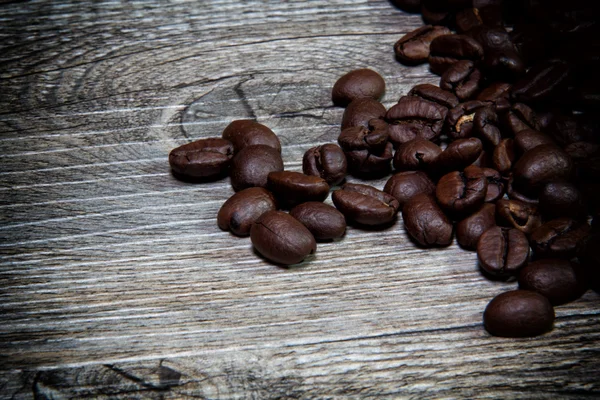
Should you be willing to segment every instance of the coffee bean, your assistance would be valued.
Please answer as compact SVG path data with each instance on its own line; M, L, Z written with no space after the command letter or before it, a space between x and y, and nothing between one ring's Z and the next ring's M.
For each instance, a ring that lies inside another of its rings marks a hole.
M529 234L541 225L541 217L537 211L537 207L517 200L499 199L496 204L496 218L498 225L515 228L527 234Z
M573 164L569 156L560 147L550 144L540 145L526 152L517 162L514 167L514 184L516 189L526 194L530 194L538 192L545 184L555 181L568 180L571 176L573 169Z
M481 168L474 166L470 166L461 171L453 171L443 176L438 182L436 188L436 198L441 207L448 215L458 218L466 216L474 212L482 206L484 202L487 190L487 180Z
M514 142L516 149L519 154L523 154L528 151L540 145L547 144L555 144L554 140L549 136L538 131L530 129L524 129L519 132L515 135Z
M270 172L279 171L283 171L283 162L279 151L267 145L253 145L245 147L233 157L231 168L231 184L236 191L255 186L267 187L267 177Z
M431 84L420 84L415 86L408 92L407 96L416 96L429 101L435 103L448 109L455 107L459 104L459 99L451 92Z
M316 244L315 239L309 230L299 221L285 212L277 211L269 211L261 215L252 226L250 232L251 241L255 249L266 258L276 263L284 265L290 265L299 263L308 256L316 252Z
M389 136L388 125L385 121L378 119L373 119L369 121L368 127L360 126L350 127L343 130L338 138L338 143L344 151L365 150L376 153L382 151L386 146Z
M332 193L332 199L335 206L339 210L350 220L363 225L373 226L386 224L393 221L398 211L399 203L394 197L369 185L346 183L341 189L337 190Z
M523 202L528 204L537 206L539 203L539 197L535 194L529 193L525 194L515 188L514 181L514 174L510 173L507 185L507 195L509 199L516 200Z
M390 124L389 129L389 140L396 146L416 138L420 138L430 140L434 140L441 134L446 116L447 109L444 107L416 96L405 96L400 99L398 103L390 108L386 114L385 119Z
M468 217L457 223L456 228L456 233L457 241L462 248L469 250L476 250L479 237L486 231L495 225L495 210L496 208L494 204L486 203L478 210Z
M528 106L522 103L516 103L507 111L503 118L504 119L504 123L509 131L516 135L520 132L527 129L536 130L540 129L536 113Z
M416 138L400 145L395 152L393 163L394 167L397 171L419 170L428 171L437 157L443 150L437 145L428 140Z
M291 171L276 171L268 174L267 181L267 186L273 193L282 205L290 207L308 201L324 201L329 192L329 186L325 180L319 177L313 176Z
M551 330L555 317L554 310L548 299L542 295L533 291L519 290L514 290L497 295L487 306L484 312L483 317L484 326L487 332L494 336L507 337L532 337L540 335Z
M427 62L429 56L430 50L429 48L432 40L439 36L449 34L451 33L448 28L441 26L426 25L415 30L403 36L394 46L394 51L397 59L402 62L409 65L413 65Z
M487 107L486 103L478 101L468 101L459 105L448 111L446 122L447 130L450 137L454 139L467 138L473 136L473 130L475 114L478 110Z
M489 106L487 107L480 108L475 112L473 120L474 128L477 137L481 138L483 142L491 146L497 146L502 138L502 134L499 127L497 114L493 108Z
M447 11L436 11L431 9L427 7L424 0L422 0L421 9L421 14L424 21L428 24L435 25L433 26L443 25L447 24L451 18L451 14Z
M487 182L487 189L485 197L485 202L495 202L500 199L504 196L505 186L504 180L501 176L499 172L491 168L482 168L483 173L486 178Z
M429 62L431 71L436 74L440 75L444 73L448 67L460 60L464 60L479 61L483 56L483 49L477 41L466 35L453 34L436 37L430 44L430 51Z
M338 79L334 85L332 91L332 100L335 105L343 107L347 106L352 101L361 98L370 98L378 101L383 95L385 91L385 81L378 73L369 69L358 69L349 72Z
M530 238L530 243L536 257L541 258L562 258L569 259L575 256L578 242L590 233L591 227L586 222L582 222L567 218L559 218L547 222L532 231Z
M512 168L513 164L516 160L515 148L514 144L514 140L510 138L505 138L507 139L502 139L494 149L492 159L493 165L496 170L500 173L504 175L508 175Z
M399 203L399 209L401 210L406 202L416 195L422 193L430 195L434 194L435 190L435 185L423 171L406 171L404 172L396 173L386 182L383 191L395 197Z
M391 161L393 157L393 146L389 141L381 152L373 153L368 150L358 150L346 152L345 153L348 164L348 170L353 176L365 179L375 179L389 174L391 167Z
M460 101L464 101L469 99L475 95L475 93L479 91L482 78L481 72L477 69L472 61L466 60L461 60L452 65L442 74L440 82L440 88L453 92Z
M511 89L511 96L516 102L531 103L547 102L560 95L566 86L568 81L569 73L569 67L565 62L558 60L550 60L536 65L528 70L524 77L515 83Z
M385 107L379 101L369 98L361 98L353 101L347 106L343 114L341 128L343 130L350 127L362 126L368 129L369 121L373 119L383 119L386 113Z
M342 149L338 146L334 144L326 144L308 149L303 157L303 172L307 175L319 176L325 180L331 187L339 184L345 179L347 171L347 162L346 157Z
M391 0L391 3L395 6L404 11L411 13L415 13L420 11L421 5L421 0Z
M477 95L476 100L488 103L493 107L497 113L503 112L509 109L511 105L509 98L510 92L511 84L502 82L496 82L491 84Z
M344 215L334 207L321 202L306 202L296 206L290 211L290 215L302 223L312 233L316 240L323 241L341 238L345 234L346 228L346 221Z
M225 128L222 134L223 139L231 141L233 145L236 154L245 147L253 145L264 145L269 146L281 153L281 145L279 139L271 129L264 125L252 120L234 120Z
M476 138L470 138L466 139L459 139L452 142L447 147L435 160L431 170L440 175L448 171L460 171L473 163L480 156L483 147L481 141Z
M482 46L484 54L483 59L480 65L487 77L492 80L501 80L512 81L522 76L525 72L525 65L515 47L511 41L509 33L502 27L496 27L481 25L468 31L465 34L476 40Z
M421 246L426 247L449 246L452 240L453 228L452 223L437 204L433 196L421 193L413 196L404 205L402 212L402 216L405 228L409 235Z
M557 306L571 302L579 298L587 291L588 287L581 270L568 260L558 259L543 259L531 263L522 269L519 275L519 288L521 289L534 291L541 294L547 298L553 306Z
M457 13L455 17L455 23L456 29L458 33L464 33L470 30L475 27L479 26L483 24L483 22L479 14L479 10L476 8L466 8Z
M552 182L545 185L539 196L539 209L544 216L549 218L564 217L568 217L577 219L585 217L587 211L583 199L583 195L576 186L568 182Z
M179 146L171 151L169 155L169 163L173 172L176 177L184 179L194 179L199 178L208 180L222 177L228 172L233 154L233 146L231 142L227 140L216 138L208 138L199 140Z
M251 187L238 192L233 195L223 204L218 213L217 217L217 221L219 228L226 231L230 231L237 236L248 236L252 225L262 214L268 211L276 210L277 206L276 201L272 193L261 187Z
M477 253L480 266L484 271L494 276L501 277L508 277L517 274L519 270L525 266L529 257L529 244L527 238L524 233L519 230L512 228L504 228L496 226L485 231L480 237L477 244Z
M479 156L472 164L481 168L489 168L493 167L491 156L492 158L491 152L484 150L483 149Z

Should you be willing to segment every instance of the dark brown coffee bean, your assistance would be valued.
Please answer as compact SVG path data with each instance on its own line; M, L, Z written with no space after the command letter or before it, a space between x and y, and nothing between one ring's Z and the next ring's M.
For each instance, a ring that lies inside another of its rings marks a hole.
M281 145L279 139L271 129L264 125L252 120L234 120L225 128L222 134L222 138L231 141L233 145L235 154L237 153L245 147L252 145L267 145L281 152Z
M307 202L298 205L290 211L290 215L300 221L312 233L316 240L321 241L336 239L340 238L345 235L346 227L346 223L344 215L333 206L320 202Z
M399 145L395 153L393 163L395 169L399 171L418 170L428 171L437 157L443 150L437 145L428 140L417 138Z
M517 162L514 167L514 181L515 189L526 194L530 194L538 192L545 184L555 181L567 180L571 177L573 169L573 163L569 156L560 147L550 144L540 145L526 152Z
M495 81L500 80L512 81L522 76L525 71L525 65L515 47L511 41L509 33L503 27L496 27L481 25L468 31L465 34L476 40L482 47L484 52L483 59L480 65L485 75Z
M385 148L389 137L388 124L384 121L380 119L371 119L369 123L368 127L360 126L350 127L343 130L338 138L338 143L344 151L364 150L368 150L375 153L380 152Z
M378 73L369 69L358 69L347 73L338 79L334 85L332 91L332 100L335 105L345 107L352 101L359 98L370 98L378 101L383 95L385 91L385 81Z
M421 7L421 0L391 0L391 3L395 6L404 11L411 13L416 13L420 11Z
M538 206L539 202L539 198L536 194L526 193L528 194L523 193L515 188L514 181L514 175L511 173L509 176L507 184L507 195L509 199L516 200L523 202L527 204Z
M500 113L505 111L509 109L511 105L509 98L510 93L510 89L512 85L508 83L496 82L484 89L477 95L476 100L481 101L488 103L493 106L496 112Z
M431 170L439 176L450 171L460 171L473 163L480 156L483 147L481 141L476 138L470 138L466 139L459 139L452 142L447 147L435 160Z
M407 233L421 246L427 247L448 246L452 242L453 225L437 204L433 196L422 193L414 196L406 202L402 210L402 216Z
M569 259L575 256L578 242L590 233L591 227L586 222L582 222L567 218L558 218L545 223L533 231L530 236L530 243L536 257L541 258L562 258Z
M560 94L567 84L569 73L569 67L565 62L557 60L550 60L541 63L531 68L522 79L515 83L511 89L511 96L516 102L530 103L543 102L555 99Z
M517 274L519 270L525 266L529 257L529 244L527 238L524 233L519 230L512 228L504 228L496 226L485 231L480 237L477 244L477 253L479 262L482 269L486 272L494 276L501 277L508 277Z
M369 121L373 119L383 119L386 113L386 109L381 103L376 100L368 98L364 98L360 99L357 99L351 102L346 108L343 114L341 128L343 130L350 127L362 126L368 129Z
M316 243L315 239L308 229L299 221L285 212L277 211L269 211L261 215L255 223L251 226L250 237L254 248L262 255L266 258L278 264L287 265L295 264L299 263L308 256L316 252Z
M430 195L434 194L435 190L435 185L423 171L406 171L404 172L396 173L386 182L383 191L395 197L399 203L399 209L402 210L404 204L414 196L422 193Z
M456 228L456 233L457 241L461 247L470 250L476 250L479 237L486 231L495 225L495 210L496 208L494 204L486 203L478 210L468 217L457 223Z
M396 146L416 138L431 140L435 139L441 134L446 116L447 109L444 107L416 96L403 96L386 114L385 119L390 124L389 129L389 140Z
M451 14L447 11L438 11L428 8L424 1L422 1L421 8L421 14L424 21L428 24L437 26L438 25L445 25L449 22L451 18Z
M482 151L477 159L471 164L482 168L489 168L493 167L492 158L491 159L492 155L489 151L482 150Z
M528 151L540 145L547 144L555 144L554 140L549 136L538 131L529 129L524 129L519 132L515 135L514 142L516 149L519 154L523 154Z
M504 180L498 171L491 168L482 168L483 173L486 178L487 182L487 189L485 197L485 202L495 202L500 199L501 199L504 194L505 190L505 184Z
M547 218L568 217L578 219L586 216L586 207L583 200L583 195L576 186L568 182L554 182L546 184L540 193L539 198L539 208L542 214Z
M530 129L535 130L539 130L539 125L535 111L523 103L516 103L505 114L503 119L507 129L516 135L523 130Z
M394 197L369 185L346 183L341 189L337 190L332 193L332 199L335 206L339 210L350 220L363 225L373 226L386 224L394 220L398 211L399 203Z
M543 259L531 263L522 269L519 275L519 288L525 290L530 290L541 294L547 298L553 306L565 304L576 300L584 294L588 288L585 278L579 268L569 261L560 259Z
M502 138L502 136L498 122L498 117L493 107L488 106L488 107L479 108L475 113L473 121L474 125L475 134L490 146L497 146Z
M226 231L230 231L237 236L248 236L252 225L262 214L268 211L276 210L277 204L275 199L271 192L261 187L251 187L243 190L234 194L223 204L218 213L217 217L217 221L219 228Z
M395 43L394 50L397 60L409 65L413 65L427 62L429 55L429 48L432 40L439 36L449 34L451 33L449 29L443 26L438 26L426 25L408 33Z
M447 35L439 36L432 41L430 45L430 51L429 62L431 71L439 75L443 74L449 66L458 61L463 60L479 61L483 56L483 49L477 41L466 35L451 34Z
M208 138L199 140L179 146L171 151L169 155L169 163L175 176L182 179L214 179L222 177L229 171L229 167L233 156L233 146L230 141L217 138Z
M383 151L374 153L367 150L358 150L346 152L345 153L348 164L348 171L354 176L365 179L373 179L387 175L391 170L391 161L393 157L393 145L389 141Z
M255 186L263 187L267 187L267 177L270 172L279 171L283 171L283 163L280 152L272 147L265 145L254 145L245 147L233 157L231 167L231 184L236 191Z
M407 96L416 96L429 101L435 103L448 109L455 107L459 104L459 99L451 92L431 84L420 84L415 86L408 92Z
M537 207L517 200L499 199L496 204L496 220L498 225L515 228L527 234L529 234L541 225L541 218L537 210Z
M346 157L342 149L338 146L334 144L326 144L309 149L303 156L303 172L307 175L319 176L325 180L331 187L339 184L345 179L347 172L347 162Z
M461 218L474 212L482 206L484 202L487 189L487 180L481 168L474 166L470 166L461 171L453 171L443 176L438 182L436 188L436 198L442 209L449 215L456 218Z
M555 317L554 310L548 299L544 296L536 292L523 290L514 290L497 295L487 306L484 312L483 317L484 326L487 332L494 336L507 337L530 337L537 336L552 330L553 324Z
M481 72L477 69L472 61L466 60L461 60L452 65L442 74L440 82L440 88L453 92L460 101L464 101L469 99L475 95L480 89L480 85L482 78Z
M477 8L466 8L457 13L455 17L455 23L457 32L462 34L478 26L483 25L483 22Z
M516 157L514 145L514 140L510 138L506 138L501 140L498 145L494 148L492 160L495 169L498 170L501 174L506 175L511 171L514 162L516 161Z
M486 103L478 101L467 101L448 111L446 123L448 134L451 138L456 139L467 138L473 136L473 130L475 114L478 110L487 107Z
M290 207L304 202L313 201L324 201L329 192L329 186L325 180L319 177L313 176L291 171L276 171L268 174L267 181L267 186L280 202L280 204Z

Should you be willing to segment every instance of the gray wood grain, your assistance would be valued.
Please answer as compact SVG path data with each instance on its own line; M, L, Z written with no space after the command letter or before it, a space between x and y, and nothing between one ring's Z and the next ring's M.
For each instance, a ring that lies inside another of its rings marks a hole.
M286 169L301 170L301 155L312 145L336 141L342 110L331 105L330 88L339 75L354 68L369 67L383 74L388 86L384 101L388 107L417 83L438 81L424 66L407 68L394 61L392 45L399 37L423 24L418 16L403 14L385 1L189 1L75 2L41 0L30 2L1 2L0 39L0 398L107 398L313 399L332 398L575 398L600 396L598 356L600 352L598 294L590 292L576 302L557 308L555 330L539 338L514 340L490 337L480 323L485 305L495 295L517 284L487 281L478 271L475 256L456 247L424 251L413 247L399 222L384 231L368 232L350 227L344 240L319 245L315 258L289 270L273 266L254 254L249 241L218 230L215 215L223 201L233 193L227 180L197 186L175 180L168 171L167 154L173 147L198 138L217 136L231 120L250 116L272 128L281 138ZM380 189L386 180L371 182Z

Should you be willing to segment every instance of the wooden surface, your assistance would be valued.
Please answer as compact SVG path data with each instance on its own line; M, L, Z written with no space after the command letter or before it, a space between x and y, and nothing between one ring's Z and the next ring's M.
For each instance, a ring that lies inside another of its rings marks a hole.
M364 66L380 71L389 86L383 102L388 107L415 84L439 81L423 67L407 68L394 61L392 45L401 35L423 24L418 16L403 14L385 1L236 2L231 0L195 1L65 2L42 0L27 2L3 1L0 7L0 397L16 399L111 398L308 399L375 398L575 398L600 396L600 327L598 294L589 292L577 302L557 308L555 330L539 338L514 340L490 337L482 327L482 311L492 297L517 285L487 280L478 272L475 255L456 248L420 251L409 242L400 222L383 232L349 229L343 241L319 245L315 260L290 270L273 266L254 254L248 238L237 238L218 229L215 216L221 204L233 193L227 180L201 185L185 184L171 177L166 157L171 148L195 139L218 135L232 119L252 117L274 129L282 141L286 169L301 170L301 154L313 145L336 141L343 109L332 107L329 90L341 73ZM372 183L381 189L384 179Z

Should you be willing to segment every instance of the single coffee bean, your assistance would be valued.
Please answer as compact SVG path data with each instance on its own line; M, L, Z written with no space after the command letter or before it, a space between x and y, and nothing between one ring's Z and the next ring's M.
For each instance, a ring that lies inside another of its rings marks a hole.
M495 202L503 197L505 190L505 184L504 180L498 171L491 168L482 168L483 173L486 178L487 182L487 189L485 197L485 202Z
M464 101L469 99L475 95L480 89L480 84L482 80L482 74L475 66L473 62L468 60L460 60L452 65L442 74L440 82L440 88L453 92L460 101Z
M267 190L261 187L251 187L238 192L233 195L223 204L218 213L217 217L217 221L219 228L226 231L230 231L237 236L248 236L252 225L262 214L268 211L276 210L277 204L273 194Z
M475 114L478 110L487 107L486 103L478 101L469 101L460 104L448 112L446 120L448 135L454 139L467 138L473 136L472 132L473 130Z
M420 11L421 7L421 0L390 0L393 5L406 12L412 13L416 13Z
M385 81L378 73L369 69L358 69L349 72L338 79L334 85L332 91L332 100L335 105L345 107L352 101L359 98L370 98L378 101L383 95L385 91Z
M316 240L321 241L336 239L340 238L345 235L346 227L346 221L344 215L333 206L320 202L307 202L298 205L290 211L290 215L300 221L312 233Z
M494 336L507 337L532 337L537 336L552 330L553 324L555 317L554 310L548 299L544 296L536 292L524 290L514 290L497 295L487 306L484 312L483 317L484 326L487 332Z
M281 203L283 205L290 207L308 201L324 201L329 192L329 186L325 180L319 177L313 176L291 171L276 171L268 174L267 181L267 186Z
M373 226L386 224L394 220L398 211L399 205L398 201L392 196L369 185L346 183L342 188L333 192L332 197L333 202L337 209L341 211L346 218L359 224Z
M522 103L515 103L504 115L504 123L509 131L516 135L520 132L527 129L539 130L539 125L536 113L528 106Z
M473 120L475 133L477 137L481 138L483 142L491 146L497 146L502 138L502 134L499 127L498 120L499 122L498 116L493 107L489 106L487 107L480 108L475 112Z
M453 225L437 204L433 196L421 193L413 196L405 203L402 212L402 216L406 230L411 237L419 244L424 247L428 247L447 246L451 244L453 231Z
M585 222L577 221L570 218L559 218L547 222L535 229L530 236L530 243L536 257L541 258L562 258L569 259L575 256L578 242L590 233L591 227Z
M231 168L231 184L236 191L255 186L263 187L267 187L267 177L270 172L279 171L283 171L283 163L280 152L272 147L265 145L254 145L245 147L233 157Z
M488 103L494 108L496 112L501 113L509 109L511 105L509 98L510 92L511 84L502 82L497 82L491 84L477 95L476 100Z
M447 11L441 10L443 11L435 11L427 7L424 0L422 0L421 9L421 15L425 23L436 26L446 25L451 18L451 14Z
M525 194L515 188L514 181L514 174L510 174L508 178L507 187L507 195L509 199L518 200L525 203L537 206L539 203L539 198L537 194L533 194L529 193Z
M386 121L390 124L389 129L389 140L396 146L416 138L420 138L430 140L434 140L441 134L444 123L446 117L447 109L444 107L416 96L405 96L400 99L398 103L390 108L385 117Z
M468 217L457 223L456 228L456 233L457 241L462 248L469 250L476 250L478 241L481 235L486 231L495 225L495 210L496 208L494 204L486 203L482 207Z
M368 127L360 126L350 127L343 130L338 138L338 143L344 151L364 150L368 150L375 153L380 152L385 149L389 137L388 124L384 121L380 119L373 119L369 121Z
M268 211L262 214L252 226L250 232L250 238L255 249L266 258L276 263L284 265L290 265L299 263L308 256L316 252L316 242L314 237L308 229L299 221L285 212L277 211Z
M175 176L182 179L215 179L223 176L228 172L233 154L233 146L231 142L227 140L216 138L208 138L199 140L179 146L171 151L169 155L169 163Z
M525 194L531 194L536 193L546 184L555 181L568 180L571 176L573 169L573 163L569 156L560 147L550 144L540 145L526 152L517 162L514 167L514 184L516 189Z
M588 142L597 143L597 133L600 128L595 121L590 121L586 115L587 114L570 115L566 115L555 113L551 122L544 132L549 134L559 145L564 146L577 142Z
M347 172L347 162L346 157L342 149L338 146L334 144L326 144L308 149L303 158L303 170L304 174L309 175L318 176L322 178L327 182L329 186L334 186L339 184L345 179Z
M440 153L442 152L442 149L437 145L428 140L416 138L398 146L394 156L393 164L395 169L398 171L419 170L427 171Z
M512 81L522 76L525 71L525 66L517 50L511 41L509 33L504 28L481 25L468 31L465 34L476 40L482 46L484 53L482 62L480 64L486 76L492 80L501 80Z
M541 225L541 219L536 206L532 205L517 200L499 199L496 204L496 220L498 225L515 228L527 234L529 234Z
M453 171L443 176L438 182L436 188L436 198L441 207L448 215L458 218L466 216L474 212L482 206L484 202L487 190L487 180L481 168L474 166L470 166L461 171Z
M514 84L511 90L511 97L516 101L530 104L549 101L557 97L565 87L568 81L569 73L569 67L565 62L558 60L548 60L537 65L529 69L525 76Z
M264 145L269 146L281 153L281 144L276 134L271 129L264 125L252 120L234 120L225 128L222 134L223 139L231 141L233 145L236 154L245 147L253 145Z
M542 214L547 218L568 217L576 219L580 219L586 217L586 207L583 200L583 195L576 186L568 182L552 182L545 185L540 193L539 200L539 208Z
M555 144L554 140L549 136L538 131L530 129L524 129L519 132L515 135L514 142L516 150L519 154L523 154L532 149L540 145L547 144Z
M483 22L477 8L467 8L458 12L455 17L455 24L457 32L462 34L478 26L483 25Z
M596 291L600 291L600 233L597 232L587 236L578 243L577 256L578 259L581 264L582 268L591 288ZM596 220L597 216L593 219Z
M517 274L519 270L525 266L529 257L529 244L527 238L524 233L519 230L512 228L504 228L496 226L485 231L480 237L477 244L477 253L479 262L482 269L486 272L494 276L501 277L509 277Z
M520 289L534 291L541 294L547 298L553 306L556 306L568 303L578 299L587 291L588 287L581 270L574 264L567 260L559 259L542 259L531 263L521 270L518 281Z
M368 150L358 150L345 152L346 157L348 164L348 170L353 176L365 179L375 179L389 174L391 167L391 161L393 157L393 146L391 142L388 142L383 150L379 152L372 152Z
M443 26L438 26L426 25L415 30L403 36L394 46L394 50L397 60L409 65L413 65L427 62L430 51L430 45L432 40L439 36L449 34L451 33L449 29Z
M511 170L513 165L516 160L515 148L514 144L514 140L510 138L505 138L507 139L502 139L494 149L492 159L493 165L495 169L499 172L504 175L508 175Z
M476 138L468 138L466 139L459 139L452 142L447 147L435 160L432 167L432 172L441 175L449 171L461 171L474 162L480 156L483 147L481 141Z
M459 103L459 99L451 92L431 84L420 84L415 86L408 92L407 96L416 96L429 101L435 103L448 109L456 107Z
M430 51L429 62L431 71L436 74L440 75L444 73L448 67L458 61L463 60L479 61L483 56L483 49L477 41L466 35L452 34L437 37L430 43Z
M386 114L386 109L379 101L369 98L360 98L351 102L346 108L343 114L341 128L343 130L350 127L362 126L368 129L369 121L373 119L383 119Z
M421 193L432 195L435 191L435 185L423 171L406 171L404 172L396 173L386 182L383 191L395 197L399 203L399 209L402 210L404 204L414 196Z

